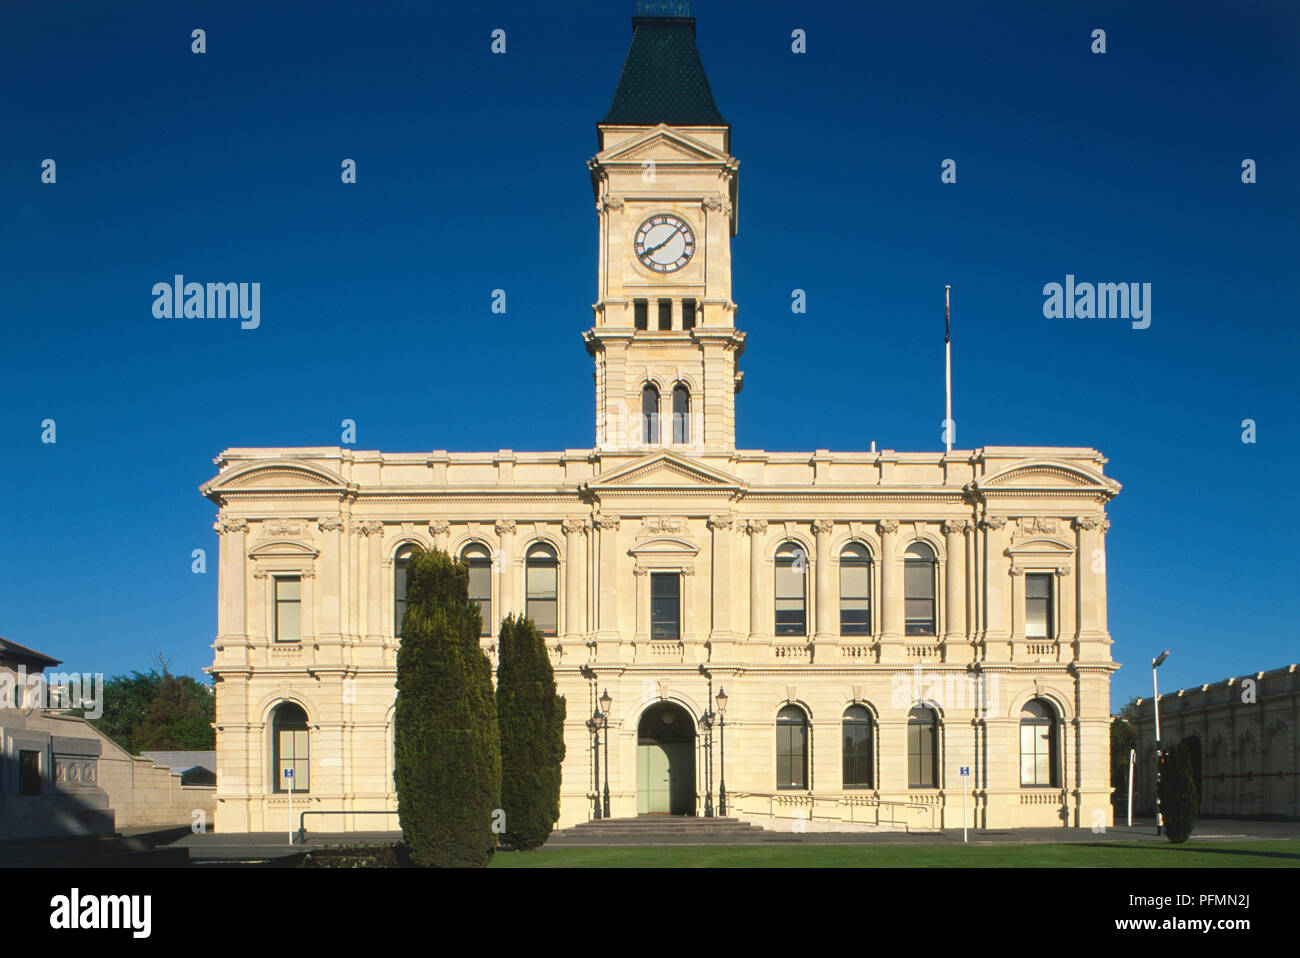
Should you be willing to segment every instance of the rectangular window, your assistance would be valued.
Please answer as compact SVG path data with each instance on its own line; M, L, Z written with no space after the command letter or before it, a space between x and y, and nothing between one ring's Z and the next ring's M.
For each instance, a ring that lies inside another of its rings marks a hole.
M805 581L805 563L791 560L782 560L778 558L775 576L776 580L775 597L775 634L779 636L806 636L806 622L804 592Z
M394 586L395 595L394 618L394 634L400 636L406 605L406 587L408 559L399 557L395 563Z
M282 642L301 642L301 578L295 577L274 577L275 640Z
M651 639L675 640L680 639L680 575L676 573L652 573L650 577L651 593Z
M864 558L845 557L840 560L840 631L842 635L869 635L871 631L869 591L870 562Z
M935 787L935 772L934 729L931 723L910 722L908 728L909 758L909 788L928 788Z
M934 564L928 561L909 561L905 562L904 574L905 602L905 634L910 635L935 635L935 601Z
M777 723L777 780L778 788L787 788L802 789L807 788L806 765L807 730L805 725L798 723Z
M469 565L469 577L468 598L478 604L481 617L481 636L489 636L493 634L493 625L491 609L491 581L492 571L490 562L486 557L479 560L470 560Z
M527 567L527 603L526 616L531 618L542 635L553 636L557 634L558 626L558 566L553 562L530 562Z
M682 328L685 330L694 328L696 324L697 305L696 300L692 298L682 300Z
M636 330L648 330L648 301L643 299L634 300L634 322Z
M24 796L41 794L42 790L41 759L41 752L37 750L19 750L19 769L18 794Z
M1047 722L1041 723L1022 722L1020 727L1021 735L1020 749L1021 763L1021 786L1053 786L1051 736L1052 732L1052 724Z
M669 299L660 299L658 302L658 329L661 331L670 331L672 328L672 301Z
M287 792L291 789L296 792L306 792L309 788L308 732L304 727L300 729L279 729L277 784L277 790ZM289 769L293 770L292 777L286 773Z
M1052 574L1027 574L1025 578L1026 586L1026 636L1033 638L1054 638L1052 590Z

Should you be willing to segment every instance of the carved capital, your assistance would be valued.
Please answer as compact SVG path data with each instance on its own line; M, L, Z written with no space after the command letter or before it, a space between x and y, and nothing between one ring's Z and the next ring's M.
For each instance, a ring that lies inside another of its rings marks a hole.
M344 528L344 519L340 516L326 516L318 519L317 524L320 531L327 532L338 531Z
M497 519L494 524L494 528L498 536L509 534L513 534L516 530L517 521L510 519Z
M943 533L950 535L963 535L971 530L971 522L967 520L945 520L942 524Z
M764 519L750 519L745 521L744 531L751 535L760 535L766 533L768 526L768 521Z
M686 576L694 576L696 573L696 567L693 563L682 566L681 573Z
M812 524L812 528L815 534L820 535L828 535L833 532L835 525L834 520L814 520Z
M1074 528L1079 531L1091 531L1096 529L1105 521L1098 517L1090 516L1081 516L1075 518L1073 521Z
M1025 570L1017 566L1012 565L1009 570L1009 574L1013 577L1018 577L1024 575Z
M735 513L728 513L716 514L708 516L707 525L711 530L724 529L731 529L736 518Z
M213 527L216 532L221 535L231 532L243 532L247 530L248 526L248 522L246 518L221 515L217 519Z
M702 200L701 205L705 211L718 212L724 212L729 215L732 211L732 206L727 197L720 193L715 193L707 196Z
M448 533L450 529L450 524L448 520L440 519L430 521L429 526L430 533L435 536L444 535Z
M364 520L354 524L353 531L362 536L378 535L382 533L383 525L382 521L378 520Z
M569 535L582 534L590 528L590 521L584 517L567 518L562 521L562 529L564 533Z
M625 205L625 201L623 197L617 194L606 192L597 200L596 207L599 212L603 212L607 210L622 210Z
M1068 565L1057 566L1056 571L1059 577L1068 577L1071 573L1071 567Z
M1000 516L986 515L980 521L980 527L986 531L995 531L1000 530L1006 526L1007 518Z
M890 519L888 520L882 520L878 521L877 526L878 531L881 535L898 533L899 523L897 520Z
M641 577L647 575L649 571L648 569L639 565L635 565L633 570L634 576Z
M621 525L621 520L619 516L611 514L599 513L593 517L593 522L596 527L602 530L618 530Z

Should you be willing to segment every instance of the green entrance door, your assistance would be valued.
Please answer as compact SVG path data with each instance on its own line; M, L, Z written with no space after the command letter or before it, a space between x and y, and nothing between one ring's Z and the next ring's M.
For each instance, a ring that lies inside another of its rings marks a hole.
M691 815L694 811L694 729L688 714L674 704L662 703L647 710L641 720L638 731L637 764L637 814L662 814Z

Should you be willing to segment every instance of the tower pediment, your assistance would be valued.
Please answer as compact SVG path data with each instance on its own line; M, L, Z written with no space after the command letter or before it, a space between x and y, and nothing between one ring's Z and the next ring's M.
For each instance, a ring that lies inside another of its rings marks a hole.
M626 492L647 492L660 491L678 493L695 491L731 494L745 490L746 484L735 476L672 453L657 452L600 476L584 484L584 490L596 494Z
M638 164L645 159L660 161L684 160L696 163L712 161L725 165L730 159L728 155L691 136L664 124L660 124L639 135L623 141L597 154L592 163L603 165L617 164L623 162Z

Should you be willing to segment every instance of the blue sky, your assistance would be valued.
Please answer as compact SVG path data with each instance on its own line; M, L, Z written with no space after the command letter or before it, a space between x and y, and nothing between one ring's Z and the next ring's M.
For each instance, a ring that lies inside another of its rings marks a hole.
M0 503L0 634L62 658L68 668L115 673L146 667L157 650L190 675L210 664L216 614L214 506L196 491L227 446L338 445L341 419L357 421L357 449L556 450L593 442L591 366L580 340L595 298L596 219L586 166L630 39L634 3L355 3L226 3L9 3L0 8L0 279ZM907 5L695 1L699 46L740 165L740 231L734 242L734 294L748 338L736 433L741 448L938 450L943 406L942 293L952 283L957 445L1074 445L1100 448L1124 490L1109 508L1110 627L1115 640L1114 706L1150 690L1149 657L1169 646L1162 687L1193 685L1296 661L1297 564L1288 484L1300 471L1295 389L1298 178L1295 91L1300 88L1300 14L1293 3ZM235 320L155 319L150 288L178 273L199 281L260 281L261 327L243 332ZM1069 274L1081 281L1152 283L1152 322L1043 318L1043 286ZM192 549L209 550L209 574L190 573ZM340 184L342 158L358 161L358 183ZM193 28L207 30L207 54L189 52ZM790 313L793 288L807 290L808 313ZM506 29L507 54L490 53L492 29ZM507 290L507 314L489 311L494 288ZM943 159L957 160L957 183L939 182ZM1257 161L1258 183L1241 183L1242 159ZM790 52L793 29L807 31L807 54ZM56 159L57 183L40 183L44 158ZM1106 30L1107 53L1090 53L1093 29ZM42 420L56 420L57 443L41 443ZM1257 443L1240 441L1245 418L1257 421Z

